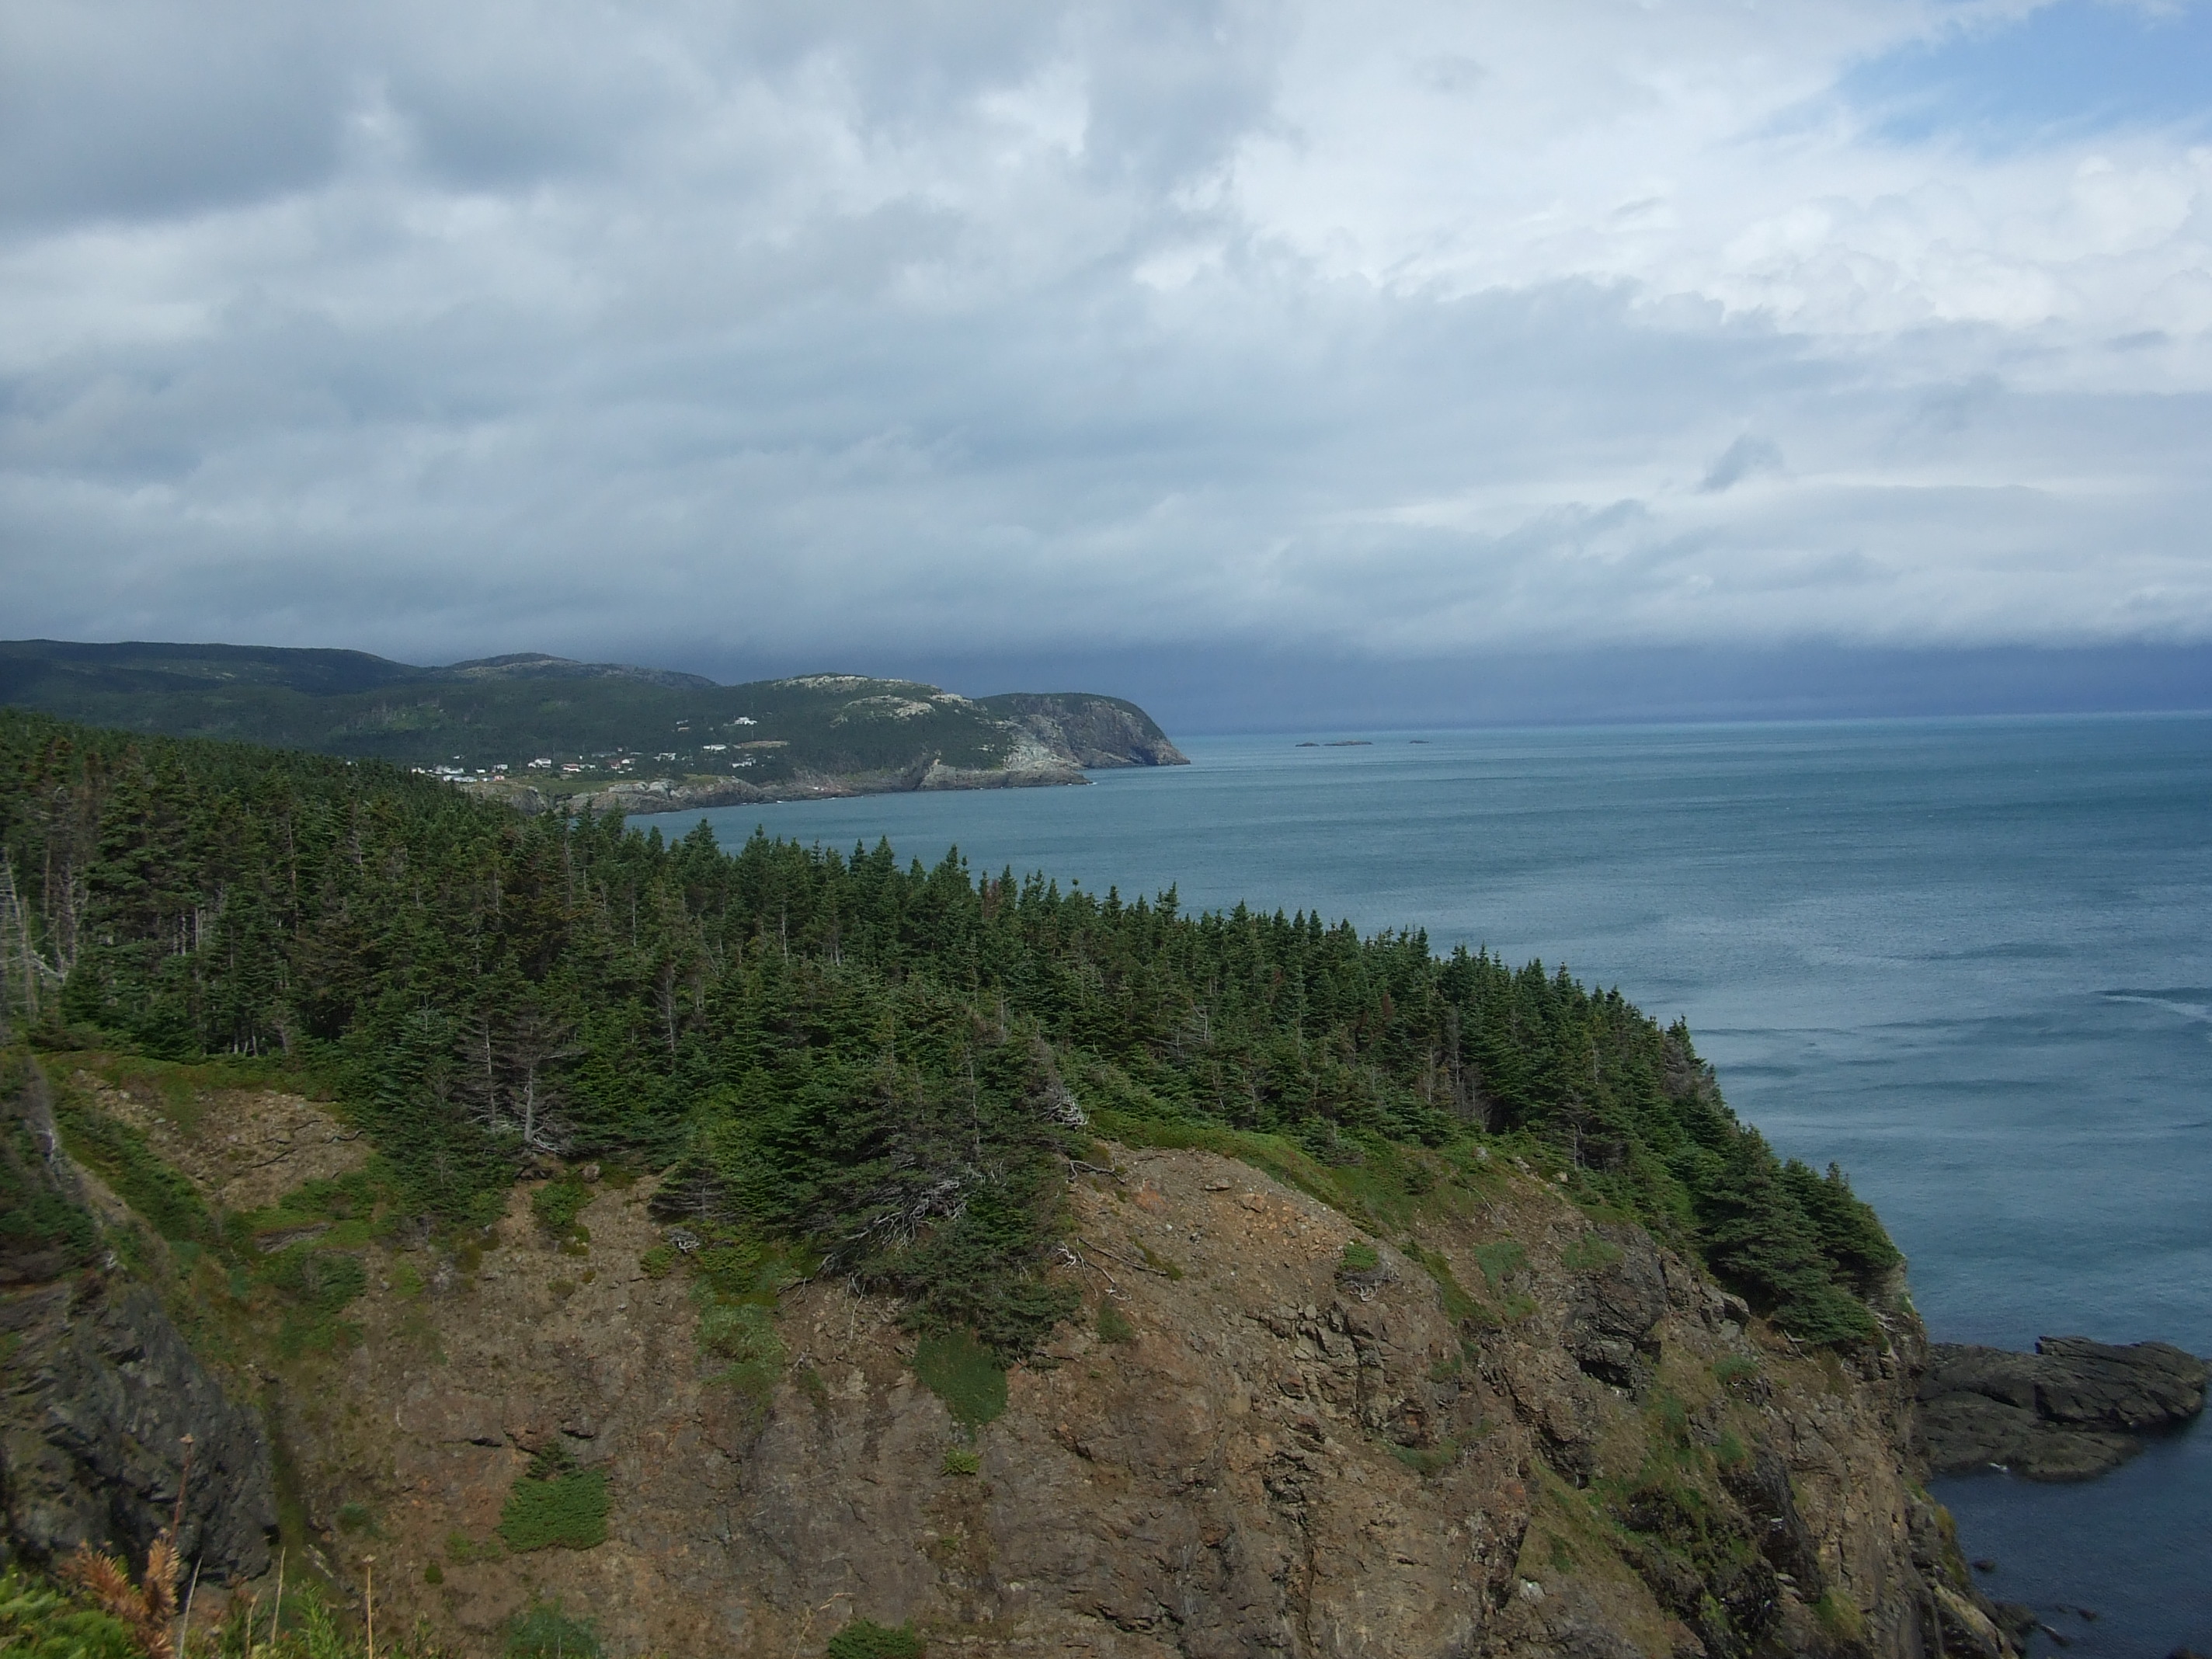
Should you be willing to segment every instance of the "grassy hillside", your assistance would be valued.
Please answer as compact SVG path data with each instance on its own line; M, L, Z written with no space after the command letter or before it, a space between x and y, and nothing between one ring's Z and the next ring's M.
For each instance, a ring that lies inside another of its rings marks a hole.
M0 642L0 702L112 728L173 736L232 739L404 764L588 787L629 777L726 777L771 789L803 776L896 781L937 760L951 768L987 769L1004 765L1023 735L1013 722L1045 701L1116 713L1164 746L1164 735L1135 705L1090 696L974 701L916 683L831 674L723 687L699 676L526 654L423 669L356 652L148 643L92 645L35 641Z

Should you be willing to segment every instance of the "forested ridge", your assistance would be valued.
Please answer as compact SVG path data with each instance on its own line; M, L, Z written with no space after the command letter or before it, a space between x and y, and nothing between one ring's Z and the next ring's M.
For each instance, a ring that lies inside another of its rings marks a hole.
M1561 1189L1588 1207L1632 1214L1803 1339L1844 1342L1877 1334L1864 1303L1899 1258L1840 1174L1783 1162L1728 1109L1683 1024L1663 1029L1618 994L1462 949L1439 957L1420 931L1369 936L1310 914L1183 913L1174 891L1129 902L1037 875L974 875L960 860L901 865L888 844L843 854L759 836L726 854L702 825L678 841L594 817L527 818L382 763L108 732L0 710L0 921L7 1013L38 1042L125 1042L158 1058L238 1054L322 1076L378 1149L379 1204L426 1225L481 1225L526 1165L592 1158L665 1172L659 1202L702 1238L756 1241L800 1270L831 1272L904 1296L916 1324L971 1329L1010 1359L1030 1348L1071 1303L1050 1276L1066 1166L1095 1135L1279 1137L1320 1164L1419 1172L1493 1146L1567 1176Z
M909 787L932 763L988 771L1057 732L1067 766L1181 763L1164 732L1134 703L1092 693L1007 694L970 700L918 682L831 673L723 686L701 676L528 653L425 668L349 651L145 642L98 644L0 640L0 703L79 722L146 734L267 744L491 777L494 772L554 793L653 778L711 780L793 793L835 781L861 788Z

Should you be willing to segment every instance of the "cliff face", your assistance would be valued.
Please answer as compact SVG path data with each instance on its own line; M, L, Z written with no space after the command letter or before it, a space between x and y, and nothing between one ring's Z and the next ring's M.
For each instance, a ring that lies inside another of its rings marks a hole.
M270 1565L267 1534L276 1523L270 1449L254 1413L234 1403L185 1342L155 1291L125 1271L90 1224L85 1183L58 1148L44 1081L33 1072L4 1107L10 1225L0 1237L0 1343L4 1343L6 1383L0 1398L0 1498L7 1530L0 1551L46 1563L84 1543L123 1549L136 1559L176 1515L180 1485L185 1493L178 1547L213 1578L259 1574ZM191 1439L187 1483L185 1436Z
M1502 1156L1376 1232L1250 1167L1201 1152L1112 1148L1115 1174L1071 1169L1069 1243L1060 1271L1085 1302L1042 1356L1006 1376L1003 1413L969 1428L915 1375L916 1347L893 1307L821 1282L789 1290L748 1364L703 1353L688 1273L649 1212L652 1182L598 1183L574 1233L549 1233L518 1188L503 1222L457 1255L398 1238L360 1247L368 1270L351 1346L266 1362L309 1547L342 1583L376 1554L380 1603L465 1650L495 1651L507 1620L538 1597L596 1620L611 1653L812 1655L849 1618L917 1624L938 1654L1416 1656L1997 1655L2008 1650L1967 1585L1911 1464L1909 1403L1925 1345L1909 1309L1893 1311L1882 1353L1802 1352L1636 1226L1595 1220ZM535 1456L552 1449L605 1485L604 1542L522 1551L500 1525Z
M980 700L985 709L1024 728L1048 749L1065 755L1084 769L1184 765L1189 761L1139 706L1123 700L1091 694L1039 694L1015 693Z

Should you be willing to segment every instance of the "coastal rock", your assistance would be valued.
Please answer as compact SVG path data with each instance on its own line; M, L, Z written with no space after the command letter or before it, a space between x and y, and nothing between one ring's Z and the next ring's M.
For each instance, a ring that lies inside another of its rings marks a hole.
M155 1291L119 1270L86 1216L87 1194L78 1174L59 1151L44 1081L34 1071L5 1108L11 1205L47 1223L28 1240L14 1228L0 1256L0 1351L7 1353L6 1386L0 1393L0 1505L5 1508L0 1553L48 1563L85 1541L138 1557L175 1516L180 1485L185 1492L178 1544L182 1555L216 1577L258 1575L269 1565L268 1533L276 1523L270 1447L254 1413L234 1404L188 1347Z
M1929 1365L1917 1389L1920 1428L1932 1468L1941 1474L1999 1464L2029 1479L2080 1480L2103 1474L2140 1450L2142 1433L2176 1426L2203 1410L2207 1381L2205 1362L2171 1345L2155 1341L2115 1346L2078 1337L2041 1338L2033 1354L1966 1345L1931 1344Z
M981 699L981 706L1085 769L1187 765L1188 760L1143 709L1124 700L1093 694L1043 694L1014 693Z
M2207 1363L2170 1344L2151 1341L2117 1347L2076 1337L2040 1338L2036 1353L2043 1364L2037 1382L2037 1410L2053 1421L2139 1431L2172 1426L2199 1413L2204 1404L2208 1375Z

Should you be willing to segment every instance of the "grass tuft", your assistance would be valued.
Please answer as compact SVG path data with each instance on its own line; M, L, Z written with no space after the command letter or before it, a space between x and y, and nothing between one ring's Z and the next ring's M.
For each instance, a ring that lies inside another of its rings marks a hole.
M1517 1241L1504 1239L1489 1242L1475 1247L1472 1253L1493 1293L1501 1290L1508 1278L1526 1267L1528 1260L1525 1249Z

